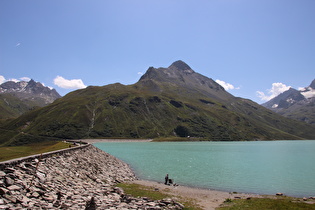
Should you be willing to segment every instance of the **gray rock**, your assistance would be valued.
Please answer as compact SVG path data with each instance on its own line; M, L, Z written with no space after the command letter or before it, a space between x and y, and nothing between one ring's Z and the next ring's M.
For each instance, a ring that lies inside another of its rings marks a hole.
M15 169L11 167L7 167L6 169L5 167L5 171L4 169L5 173L9 174L10 173L14 173Z
M155 206L158 205L154 202L150 202L148 203L147 204L147 205L151 206Z
M5 195L4 198L6 199L11 203L16 204L17 202L17 200L14 196L10 195Z
M9 186L14 184L14 180L9 177L5 177L5 183L8 187Z
M54 203L48 203L47 205L47 209L54 209L53 204Z
M27 203L31 200L25 196L24 195L20 201L23 203Z
M45 176L47 176L43 173L37 172L36 174L40 181L43 183L46 181Z
M32 195L32 197L37 198L41 195L37 192L33 192Z
M44 195L43 198L44 200L50 202L51 203L56 199L51 195Z
M0 205L0 209L9 209L11 207L8 205Z
M72 199L82 199L82 196L80 195L74 195L73 194Z
M4 177L6 174L4 171L0 171L0 178Z
M175 202L175 205L179 207L181 209L183 209L185 206L182 204L178 202Z
M9 190L3 187L0 187L0 195L8 194L6 193L10 191Z
M7 188L7 189L11 191L17 191L21 189L21 187L17 185L12 185Z

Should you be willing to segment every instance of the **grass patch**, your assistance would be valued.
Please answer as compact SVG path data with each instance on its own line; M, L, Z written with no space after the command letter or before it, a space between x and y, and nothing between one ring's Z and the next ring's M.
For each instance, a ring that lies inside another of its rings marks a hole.
M24 157L26 156L48 152L62 149L69 148L69 144L64 142L58 141L59 142L53 141L47 141L45 142L36 143L20 146L0 147L0 161L4 161L16 158Z
M154 187L150 187L132 183L120 183L116 186L123 189L125 193L134 197L148 197L149 199L156 200L160 200L168 198L171 198L183 204L186 207L183 209L190 210L198 210L202 209L197 204L195 200L190 198L185 198L178 196L177 195L175 199L173 195L167 193L167 190L161 191L156 191Z
M315 209L315 204L310 204L300 201L299 200L299 199L287 197L282 197L284 198L252 198L249 200L242 199L236 200L231 200L231 202L225 202L223 207L217 208L220 210L247 210L245 209L252 210L259 210L263 209L278 210L289 210L310 209Z
M166 198L170 198L170 195L159 191L154 191L156 190L152 187L149 187L137 184L129 183L120 183L116 186L122 188L126 194L128 194L134 197L148 197L149 199L156 200L161 200Z

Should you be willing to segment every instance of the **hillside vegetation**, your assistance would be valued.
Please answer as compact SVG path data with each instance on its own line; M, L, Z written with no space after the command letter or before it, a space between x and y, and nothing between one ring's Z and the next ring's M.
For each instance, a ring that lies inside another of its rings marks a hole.
M210 140L231 140L235 141L248 140L300 139L315 139L314 127L301 122L291 120L276 114L265 108L249 100L235 97L224 90L221 86L210 79L194 72L189 66L184 68L175 62L168 68L157 68L150 67L145 75L135 85L123 85L118 83L99 87L91 86L85 89L75 91L68 94L62 98L47 106L27 113L1 126L0 143L7 145L15 145L33 141L41 141L48 138L63 139L96 138L116 137L129 138L148 138L178 136L183 137L200 137Z
M36 107L40 107L33 101L29 100L22 100L15 96L11 94L0 94L0 119L6 119L13 118L17 117L26 112L36 108Z
M0 162L12 159L17 158L23 157L31 155L40 154L52 151L68 148L70 144L68 143L57 141L59 142L53 141L45 141L43 142L30 144L21 146L9 147L0 147Z

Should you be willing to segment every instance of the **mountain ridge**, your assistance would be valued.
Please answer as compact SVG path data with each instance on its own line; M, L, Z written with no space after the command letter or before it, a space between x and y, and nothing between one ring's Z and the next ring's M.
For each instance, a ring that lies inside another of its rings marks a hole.
M200 93L208 97L212 97L218 100L223 101L233 96L226 91L222 86L217 83L212 79L197 73L193 70L185 63L180 60L173 63L167 68L158 68L150 67L147 71L139 80L136 84L137 85L145 84L143 86L145 87L150 85L144 83L154 83L155 81L156 85L162 83L166 83L169 85L163 91L172 91L170 88L174 87L175 85L183 87L187 90L186 93L192 92L196 92L196 89ZM162 91L160 88L159 91Z
M280 94L262 105L263 106L283 116L293 119L305 122L311 124L315 124L315 78L308 87L303 88L299 90L292 88Z
M61 97L57 91L44 86L41 82L36 82L32 79L29 81L22 81L16 82L12 81L8 81L0 85L0 119L5 119L17 117L24 113L37 107L42 107L47 105L51 103L57 99Z
M47 139L114 138L150 138L175 136L182 137L193 137L208 140L223 140L234 141L257 140L292 139L315 139L314 127L310 125L280 116L250 100L236 97L227 92L217 83L210 78L197 73L181 61L171 65L167 68L158 68L150 67L137 83L130 85L123 85L118 83L101 86L92 86L71 92L47 106L27 113L1 126L0 144L9 145L15 145Z

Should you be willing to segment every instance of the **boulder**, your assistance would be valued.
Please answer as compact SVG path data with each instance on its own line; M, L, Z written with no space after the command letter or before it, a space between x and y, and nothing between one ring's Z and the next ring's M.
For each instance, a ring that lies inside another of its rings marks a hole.
M21 187L17 185L12 185L7 188L7 189L11 191L17 191L21 189Z
M0 171L0 178L4 177L6 174L4 171Z
M14 184L14 180L9 177L5 177L5 183L8 187L9 186Z

